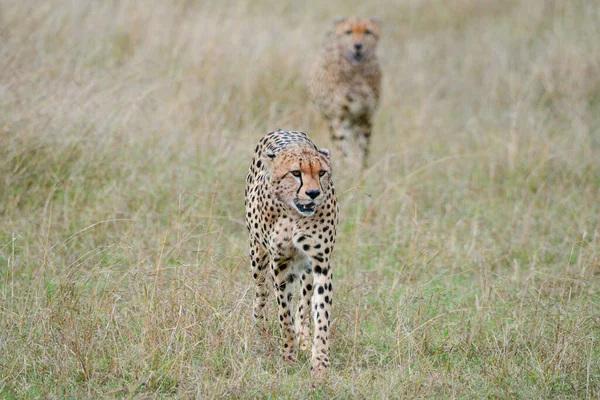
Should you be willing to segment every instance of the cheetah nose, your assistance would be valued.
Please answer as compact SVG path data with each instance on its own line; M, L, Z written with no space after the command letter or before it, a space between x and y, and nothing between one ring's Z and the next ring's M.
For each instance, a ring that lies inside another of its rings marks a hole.
M355 42L354 47L356 51L360 51L361 50L363 46L362 43L356 43Z
M320 191L318 190L309 190L305 192L311 199L315 199L318 195L319 197Z

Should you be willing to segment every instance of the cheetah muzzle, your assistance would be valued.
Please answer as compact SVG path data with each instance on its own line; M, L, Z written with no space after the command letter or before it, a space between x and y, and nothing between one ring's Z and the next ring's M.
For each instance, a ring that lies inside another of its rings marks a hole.
M294 204L299 213L303 216L312 216L314 213L317 206L316 202L312 201L305 204L303 204L298 200L294 200Z
M366 54L365 52L360 50L355 50L357 51L350 51L347 57L352 64L355 65L359 65L363 63L366 59Z

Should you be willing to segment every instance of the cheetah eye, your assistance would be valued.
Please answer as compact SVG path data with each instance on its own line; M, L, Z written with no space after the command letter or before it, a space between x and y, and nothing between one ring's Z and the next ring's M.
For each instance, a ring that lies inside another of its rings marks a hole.
M297 170L292 170L294 171L290 171L292 175L296 177L300 177L301 173L301 171Z
M349 29L345 31L346 36L347 35L351 35L352 34L352 30Z
M366 29L365 34L367 35L371 35L372 33L372 31L368 29Z
M326 171L325 170L321 170L320 172L319 170L319 176L322 177L326 174Z

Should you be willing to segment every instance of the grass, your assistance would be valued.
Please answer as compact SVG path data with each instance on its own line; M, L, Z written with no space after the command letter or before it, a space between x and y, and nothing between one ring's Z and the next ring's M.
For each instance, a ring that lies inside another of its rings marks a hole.
M286 3L273 1L73 2L5 1L0 8L0 230L0 396L6 398L165 398L597 398L600 394L600 90L599 5L593 2L457 0ZM370 168L361 177L334 170L341 204L340 230L334 255L335 293L331 374L326 385L311 389L308 355L301 355L298 365L286 368L279 364L278 326L271 317L268 339L255 336L250 324L251 285L243 207L244 178L256 142L264 133L279 128L305 130L320 145L330 145L324 125L308 103L303 75L333 17L352 14L379 15L384 25L379 51L385 76L383 100L377 116Z

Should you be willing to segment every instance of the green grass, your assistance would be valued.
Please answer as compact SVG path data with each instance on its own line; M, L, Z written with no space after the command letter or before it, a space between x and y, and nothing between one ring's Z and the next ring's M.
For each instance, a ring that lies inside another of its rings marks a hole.
M140 2L43 2L9 1L0 8L0 240L0 398L42 398L597 398L600 394L600 52L597 42L600 7L593 2L459 0L288 3L280 2ZM361 176L333 169L341 207L339 236L334 254L335 290L331 372L327 384L312 388L308 355L300 353L296 366L280 365L278 328L272 303L267 338L257 336L251 327L251 286L243 208L245 176L255 144L264 133L279 128L305 130L320 146L330 146L324 123L310 106L304 88L305 70L315 55L332 18L350 14L378 15L384 23L379 52L385 78L383 100L376 120L370 168Z

